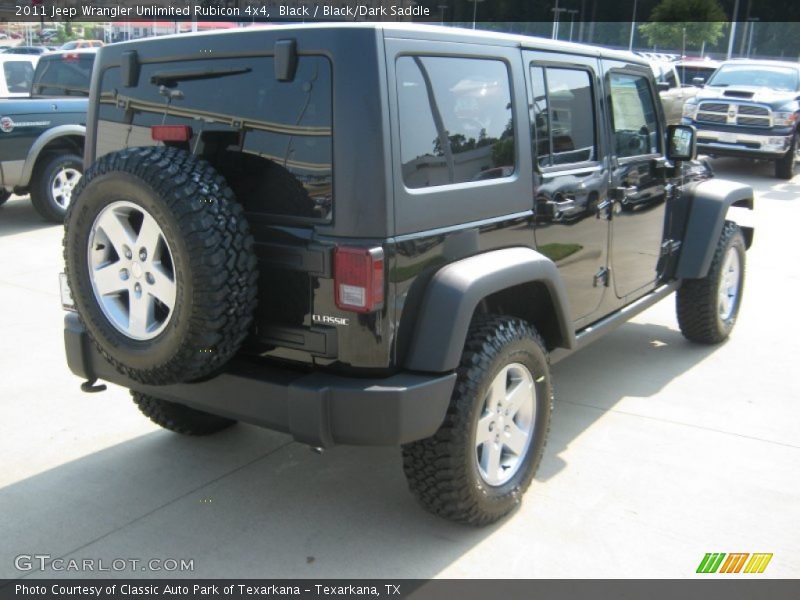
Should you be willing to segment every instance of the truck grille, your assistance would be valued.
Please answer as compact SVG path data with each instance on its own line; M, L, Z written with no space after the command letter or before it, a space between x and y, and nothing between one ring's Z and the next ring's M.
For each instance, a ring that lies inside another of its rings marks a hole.
M697 122L719 123L749 127L772 127L771 109L759 105L739 103L701 102L699 106L696 118Z

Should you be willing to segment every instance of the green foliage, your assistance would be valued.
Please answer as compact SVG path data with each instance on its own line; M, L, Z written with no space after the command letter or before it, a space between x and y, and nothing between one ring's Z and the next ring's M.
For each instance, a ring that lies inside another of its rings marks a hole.
M514 165L514 156L515 150L513 137L507 137L501 139L494 143L492 150L492 156L493 164L499 166Z
M673 50L682 49L685 31L686 48L698 48L705 42L709 45L714 44L723 34L726 18L725 13L717 0L663 0L654 9L650 16L650 22L639 26L639 31L647 40L649 45Z

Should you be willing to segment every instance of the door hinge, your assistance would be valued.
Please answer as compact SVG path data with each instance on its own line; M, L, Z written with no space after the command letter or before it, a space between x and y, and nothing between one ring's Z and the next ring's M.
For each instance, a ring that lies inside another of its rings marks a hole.
M594 275L593 282L593 287L597 287L600 285L607 287L609 286L610 278L610 268L603 267Z

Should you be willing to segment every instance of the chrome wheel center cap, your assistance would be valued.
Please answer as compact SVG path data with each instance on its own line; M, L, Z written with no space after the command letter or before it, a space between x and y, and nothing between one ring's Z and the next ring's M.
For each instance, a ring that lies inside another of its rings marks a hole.
M133 262L131 268L131 272L134 278L138 279L142 277L143 273L143 271L142 266L137 262Z

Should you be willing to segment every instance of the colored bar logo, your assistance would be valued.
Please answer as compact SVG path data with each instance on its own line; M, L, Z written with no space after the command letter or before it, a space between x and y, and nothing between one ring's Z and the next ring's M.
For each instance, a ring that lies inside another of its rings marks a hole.
M696 572L705 574L714 573L739 573L741 572L755 574L764 572L773 555L772 553L732 553L728 554L724 553L706 553L700 564L697 568Z

